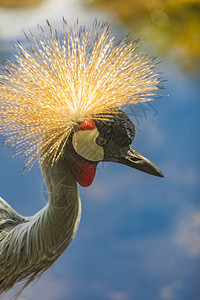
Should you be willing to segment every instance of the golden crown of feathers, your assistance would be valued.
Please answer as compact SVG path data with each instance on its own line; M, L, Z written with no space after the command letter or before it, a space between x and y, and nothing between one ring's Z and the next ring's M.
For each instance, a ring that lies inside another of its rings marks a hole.
M7 61L4 74L0 76L0 134L6 135L6 142L14 146L16 153L28 156L26 164L31 165L39 158L42 162L47 156L53 164L60 157L70 134L77 125L89 118L96 119L102 119L109 118L111 113L117 112L123 105L153 100L160 81L152 60L141 52L136 51L138 41L129 41L127 37L121 41L117 41L116 37L112 36L108 24L95 21L88 30L78 24L70 28L63 19L63 28L64 36L62 42L59 38L57 33L53 31L47 20L49 34L39 27L39 40L32 35L26 38L29 44L29 51L19 44L16 45L15 63Z

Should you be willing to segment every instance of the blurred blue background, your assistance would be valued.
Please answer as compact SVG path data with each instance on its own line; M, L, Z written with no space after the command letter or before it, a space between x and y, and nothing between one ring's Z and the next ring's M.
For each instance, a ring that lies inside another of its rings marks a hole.
M45 18L62 33L62 16L71 24L78 18L82 24L91 24L95 18L109 22L114 33L121 37L130 32L133 39L140 37L143 42L141 46L153 55L158 56L161 62L160 69L167 80L163 94L170 94L149 104L138 105L128 112L136 126L137 131L133 147L160 167L165 176L163 180L121 165L106 163L100 165L93 185L88 188L80 188L83 212L80 227L74 240L58 261L37 283L26 288L19 299L24 300L94 300L200 300L200 190L199 153L200 143L199 138L200 108L199 61L200 35L197 31L199 24L199 1L165 1L166 6L160 1L151 0L147 9L142 0L139 7L134 6L134 1L127 1L126 5L121 1L121 11L119 6L120 1L107 1L79 1L68 0L24 1L0 0L0 59L10 57L14 40L25 41L22 29L31 31L37 34L37 22L45 28ZM44 183L38 165L22 177L24 162L20 159L10 159L12 152L1 146L0 151L0 196L22 215L32 215L44 206L47 200ZM11 299L18 287L14 287L2 300ZM142 2L145 7L141 8Z

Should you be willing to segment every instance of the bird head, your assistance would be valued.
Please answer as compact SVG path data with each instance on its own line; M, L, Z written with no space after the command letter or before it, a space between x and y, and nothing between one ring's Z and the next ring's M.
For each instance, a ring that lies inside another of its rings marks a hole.
M113 114L111 118L106 121L89 119L83 122L78 126L76 128L68 142L66 147L67 147L68 160L70 160L71 170L75 178L79 183L80 185L85 187L91 185L95 176L97 164L102 161L107 161L120 163L142 171L156 176L163 177L162 173L156 165L133 149L131 145L135 135L135 129L134 125L126 113L120 110L117 114Z
M122 110L124 106L153 100L155 96L155 91L159 89L161 79L154 60L138 50L138 41L131 41L126 37L120 41L112 35L108 24L95 21L93 25L87 30L78 24L72 29L63 19L63 40L59 39L48 22L49 34L39 27L39 41L32 34L30 38L26 36L31 52L26 49L20 44L16 45L17 55L15 54L16 64L10 61L5 65L6 71L0 78L0 92L2 100L0 102L0 134L4 135L7 143L14 147L17 155L24 155L27 159L26 166L30 168L39 158L40 164L54 165L65 153L73 174L77 181L84 186L90 185L94 178L97 164L101 161L108 161L117 162L157 176L163 176L160 170L152 163L134 150L130 145L134 139L135 131L134 125L126 114Z

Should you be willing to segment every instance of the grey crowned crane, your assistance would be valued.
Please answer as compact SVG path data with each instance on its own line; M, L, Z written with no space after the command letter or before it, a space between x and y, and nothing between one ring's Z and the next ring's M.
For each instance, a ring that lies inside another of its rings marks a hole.
M38 160L40 164L43 176L48 190L49 200L45 207L35 215L31 217L23 217L13 210L4 200L0 197L0 294L8 291L17 282L24 280L23 285L16 298L29 283L40 276L54 263L67 247L75 235L79 224L81 213L81 204L78 192L77 182L83 186L89 186L93 181L98 163L102 161L110 161L120 163L157 176L163 177L162 173L157 166L137 152L130 146L134 138L135 130L132 122L123 110L124 105L153 100L155 96L155 92L159 87L160 80L152 59L136 50L139 43L130 41L126 38L120 41L111 35L109 27L106 23L102 24L96 22L87 30L77 24L71 29L63 19L64 36L62 42L48 23L49 34L39 27L40 40L26 36L29 46L29 51L19 44L16 45L16 64L8 60L5 66L5 72L0 77L0 90L1 94L0 107L0 134L4 136L5 142L13 146L17 155L22 155L26 157L26 165L29 169Z

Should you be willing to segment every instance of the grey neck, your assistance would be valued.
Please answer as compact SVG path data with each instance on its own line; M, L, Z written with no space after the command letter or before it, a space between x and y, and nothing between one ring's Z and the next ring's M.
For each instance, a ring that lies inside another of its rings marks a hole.
M70 167L64 158L60 158L58 162L56 162L53 166L50 164L44 164L46 163L41 164L41 168L42 172L48 191L49 201L48 199L49 206L51 206L55 208L64 208L73 203L77 201L78 195L77 183L73 176L71 172Z
M28 278L17 295L18 296L25 286L50 267L54 263L67 247L75 235L80 221L81 211L81 205L78 193L77 184L71 173L71 169L67 164L65 158L61 158L53 166L49 165L45 168L45 163L41 165L42 172L46 183L49 195L49 200L45 207L35 215L31 217L23 217L19 215L2 199L0 199L0 213L2 209L0 217L0 254L1 258L0 265L0 293L9 289L17 282L23 279Z
M58 249L58 244L60 244L59 248L64 250L68 245L73 238L77 230L80 221L81 211L81 205L77 187L77 183L72 174L69 166L64 158L62 158L52 166L50 163L47 167L43 164L41 167L45 182L47 186L49 197L48 202L46 206L41 212L40 219L41 217L43 222L42 235L46 234L49 238L50 246L54 248Z

